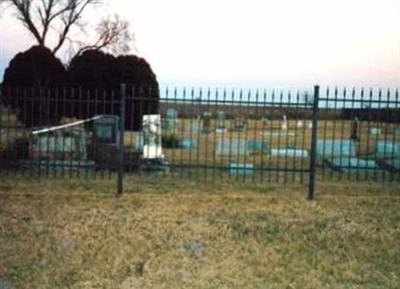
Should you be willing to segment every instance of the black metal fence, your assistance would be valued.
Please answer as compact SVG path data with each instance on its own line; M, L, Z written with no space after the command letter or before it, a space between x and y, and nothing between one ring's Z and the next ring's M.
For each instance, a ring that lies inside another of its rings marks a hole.
M255 182L298 182L308 184L310 199L314 194L315 179L337 179L344 178L358 180L374 179L378 181L395 181L400 179L400 103L398 91L330 89L320 90L317 85L312 91L285 91L213 89L176 89L140 88L123 85L114 89L68 87L58 88L18 88L2 87L0 123L0 175L21 174L27 176L94 177L118 177L118 191L122 193L123 175L128 174L201 178L220 181L226 178L233 178Z

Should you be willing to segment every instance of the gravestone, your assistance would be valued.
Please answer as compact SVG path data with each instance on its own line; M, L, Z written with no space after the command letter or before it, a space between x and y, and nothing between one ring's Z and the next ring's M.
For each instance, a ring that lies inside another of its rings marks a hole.
M271 122L269 118L265 116L261 118L262 126L263 127L269 127L271 124Z
M189 120L188 123L186 123L185 127L185 131L190 132L196 133L201 132L203 131L203 127L202 122L200 119L195 119L197 120Z
M119 144L119 117L115 115L102 115L100 118L95 120L93 125L94 133L94 140L96 144Z
M308 151L304 149L292 148L274 148L276 149L271 149L271 156L276 157L281 157L300 158L308 158Z
M359 122L358 118L356 117L352 120L351 127L351 137L349 137L353 140L357 141L358 139Z
M162 125L162 127L166 134L173 134L175 131L177 126L178 118L176 109L172 108L167 108L166 112L166 116L164 120L163 118Z
M87 153L88 137L84 127L70 127L67 128L41 134L34 135L29 144L30 157L33 159L52 160L62 160L66 161L71 160L87 160L88 156Z
M207 111L205 112L203 112L202 119L202 132L205 133L209 133L211 130L211 125L212 113Z
M285 115L284 114L283 119L281 126L281 130L286 131L288 129L288 125L287 116Z
M284 137L288 136L292 137L295 136L295 133L292 131L273 130L266 130L261 132L260 131L260 135L267 137Z
M322 157L351 157L355 156L356 152L354 141L350 139L320 139L318 140L317 141L317 154Z
M375 160L362 159L355 157L335 157L329 160L329 165L333 167L334 169L347 170L373 170L378 168L378 166Z
M247 147L247 143L245 139L233 138L220 138L222 139L218 139L216 151L216 154L219 156L242 155L247 155L248 151Z
M196 140L194 140L189 138L185 138L181 140L179 144L180 148L185 149L192 149L197 147L197 143Z
M230 163L229 166L229 170L230 174L239 175L249 175L254 173L254 165L250 163Z
M119 144L120 140L119 121L119 117L115 115L102 115L100 118L95 120L93 126L94 132L93 136L95 148L94 149L94 158L97 168L116 168L118 163L117 154Z
M387 161L386 159L385 165L391 169L392 170L396 171L400 171L400 159L388 159Z
M219 133L223 133L227 131L227 130L225 126L225 112L223 111L218 111L217 114L217 125L216 132Z
M369 128L369 134L372 135L380 135L381 133L381 129L376 127L373 127Z
M266 142L259 140L247 140L247 150L250 152L262 152L268 150L268 146Z
M396 136L400 136L400 128L393 128L391 131L392 134Z
M162 153L161 136L161 119L160 115L143 115L143 126L142 124L143 129L144 141L143 152L142 154L144 159L161 159L165 157Z
M246 120L244 116L239 116L235 118L234 126L234 130L238 132L240 132L244 130L246 125Z
M296 124L297 126L297 128L303 128L304 126L304 121L302 120L298 120Z
M308 124L308 129L312 130L311 129L313 128L313 124L311 120Z
M400 142L380 140L381 141L377 141L376 146L376 157L379 158L385 158L389 159L400 158Z
M144 146L144 137L143 132L138 132L136 133L135 134L135 150L138 151L142 151L142 150Z

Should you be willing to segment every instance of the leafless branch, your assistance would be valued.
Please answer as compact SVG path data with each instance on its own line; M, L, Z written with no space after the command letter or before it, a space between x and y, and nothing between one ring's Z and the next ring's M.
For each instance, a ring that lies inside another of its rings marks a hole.
M121 19L118 15L116 15L102 19L96 28L97 36L96 40L90 44L82 45L77 52L77 56L87 50L106 50L114 54L126 53L131 50L131 44L134 40L134 35L130 31L130 27L129 22Z
M34 37L39 45L45 46L50 28L55 27L60 27L57 43L52 49L53 53L56 53L64 44L67 36L71 30L83 17L83 13L87 7L101 3L101 0L0 0L0 4L7 3L16 11L16 16Z

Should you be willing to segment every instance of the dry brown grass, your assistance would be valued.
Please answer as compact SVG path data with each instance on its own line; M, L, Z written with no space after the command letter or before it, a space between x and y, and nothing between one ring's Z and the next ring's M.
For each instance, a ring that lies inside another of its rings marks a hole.
M119 198L113 197L114 181L103 180L29 181L16 178L1 181L0 190L0 284L6 282L14 288L281 288L397 288L400 283L400 210L400 197L397 184L319 184L317 201L306 201L304 187L228 182L206 184L196 181L185 181L174 179L127 179L126 186L128 193Z

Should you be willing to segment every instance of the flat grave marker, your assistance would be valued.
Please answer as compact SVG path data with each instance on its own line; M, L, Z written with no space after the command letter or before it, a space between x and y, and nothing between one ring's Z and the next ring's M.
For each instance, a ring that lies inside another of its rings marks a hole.
M334 157L328 161L329 164L332 168L342 170L374 170L378 169L378 166L375 160L367 159L363 159L355 157Z
M254 173L254 165L250 163L230 163L229 166L229 170L230 174L237 175L250 175Z
M395 172L400 172L400 159L388 159L387 161L386 159L385 165L391 169L392 170L397 171Z
M392 134L396 136L400 136L400 128L393 128L391 131Z
M295 132L291 131L273 130L266 130L261 132L260 131L260 135L268 137L287 137L285 136L294 137L296 135Z
M300 158L308 158L308 152L306 149L294 148L275 148L271 149L271 156L276 157L281 157Z
M181 147L179 148L186 149L192 149L197 147L197 143L196 140L194 140L189 138L185 138L181 140L179 146Z
M245 139L233 138L219 138L217 142L216 154L219 156L223 156L242 155L248 155L247 142Z
M386 158L391 159L396 158L400 158L400 142L386 140L378 140L376 144L376 157L379 158Z
M326 158L327 157L353 157L356 155L356 151L354 141L350 139L318 139L317 142L317 154L322 157Z
M265 141L257 140L247 140L247 148L249 152L260 152L267 151L269 147L267 143Z

